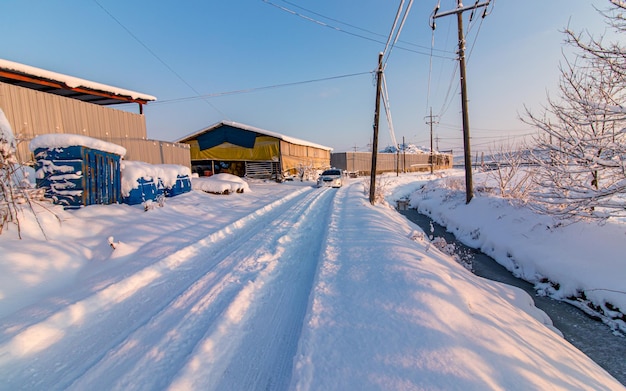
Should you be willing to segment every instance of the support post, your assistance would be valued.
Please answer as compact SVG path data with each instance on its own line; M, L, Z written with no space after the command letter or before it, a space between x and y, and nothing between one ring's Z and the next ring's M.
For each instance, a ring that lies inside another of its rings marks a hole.
M465 49L465 40L463 30L463 12L470 10L474 10L481 7L488 7L490 0L467 7L463 7L461 0L457 0L457 9L439 14L434 14L432 18L433 20L432 26L434 30L434 19L445 16L455 14L457 15L458 32L459 58L462 105L463 132L464 150L464 155L466 194L466 203L469 203L473 197L473 188L470 143L468 107L466 80Z
M372 153L372 161L370 177L370 188L369 201L373 206L375 203L375 191L376 169L377 160L378 138L379 118L380 106L381 84L383 68L383 52L379 53L377 73L376 96L374 121L373 128Z
M433 118L432 111L432 106L430 109L430 114L427 118L429 119L426 123L430 125L430 171L432 175L434 172L434 165L433 134L433 128L432 124L437 123Z

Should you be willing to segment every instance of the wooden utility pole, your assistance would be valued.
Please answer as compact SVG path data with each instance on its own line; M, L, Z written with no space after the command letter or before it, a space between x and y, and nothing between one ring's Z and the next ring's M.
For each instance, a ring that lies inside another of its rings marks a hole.
M370 188L369 201L373 206L375 203L375 188L376 170L377 160L378 138L379 119L380 105L381 85L383 69L383 52L379 53L377 73L376 95L375 110L373 129L372 152L372 156L370 180Z
M454 14L457 14L458 34L460 76L462 104L463 136L464 144L464 159L466 186L466 203L469 203L473 197L472 169L471 160L468 105L466 81L465 48L465 40L463 30L463 12L483 7L489 6L490 0L481 3L477 3L472 6L463 7L461 0L457 0L457 9L438 14L433 15L433 20L437 18ZM432 25L434 30L434 22Z
M403 135L403 173L406 173L406 147L405 138Z
M429 118L429 119L426 123L430 125L430 171L432 175L434 172L434 162L433 141L433 124L436 123L433 118L432 111L432 106L430 109L430 115L425 118Z

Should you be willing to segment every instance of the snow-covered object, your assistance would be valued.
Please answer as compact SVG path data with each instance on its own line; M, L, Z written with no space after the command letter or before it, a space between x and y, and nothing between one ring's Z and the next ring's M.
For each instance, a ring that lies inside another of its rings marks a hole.
M170 188L174 186L178 178L183 177L191 177L191 171L189 167L180 165L172 164L161 164L156 166L160 169L160 177L163 183L166 188Z
M65 147L39 147L34 150L35 160L35 176L37 187L45 189L46 198L50 198L55 203L70 207L77 207L95 204L108 204L118 202L120 194L120 164L121 156L115 153L108 152L79 145L73 145Z
M191 176L191 170L186 166L170 164L153 164L137 161L122 161L122 196L128 196L132 190L139 187L139 180L143 179L147 181L155 180L156 183L160 180L162 185L166 188L170 188L174 186L179 177Z
M236 192L241 193L250 191L248 183L241 178L231 174L221 173L208 177L192 178L192 188L195 190L199 190L211 193L222 194Z
M80 146L111 153L124 157L126 153L125 148L116 144L93 138L86 136L74 134L46 134L35 137L29 144L29 147L31 151L41 148L63 148L73 146Z
M113 94L123 96L128 96L134 99L142 99L148 101L155 101L156 97L141 93L103 84L82 79L50 71L45 70L31 66L2 59L0 59L0 68L16 71L20 73L36 76L41 78L60 82L71 88L83 87L95 90L112 93Z
M10 123L9 122L1 108L0 109L0 156L7 157L11 155L15 152L16 145L15 140Z
M397 153L397 152L409 154L419 154L430 153L430 148L423 146L417 146L413 144L407 144L403 145L400 145L400 149L394 146L389 146L379 151L382 153ZM436 150L434 153L438 153Z

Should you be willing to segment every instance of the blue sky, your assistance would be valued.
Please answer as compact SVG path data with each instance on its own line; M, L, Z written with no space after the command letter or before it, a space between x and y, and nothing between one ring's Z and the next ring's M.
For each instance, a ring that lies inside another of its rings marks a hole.
M366 150L372 138L375 98L374 70L401 1L397 0L309 0L151 1L147 2L112 0L4 0L0 17L0 58L156 96L159 101L148 104L145 110L149 138L172 141L224 119L239 122L332 147L335 151ZM467 12L464 21L467 34L469 115L473 152L487 151L497 145L514 143L535 131L518 119L525 105L536 111L546 102L546 92L556 95L564 35L560 32L568 25L576 31L588 30L599 35L605 31L604 20L593 8L607 9L609 0L496 0L488 17L470 22ZM455 58L457 43L456 17L438 18L434 38L428 20L437 0L415 0L398 42L389 55L385 72L396 139L423 145L429 144L429 129L425 119L431 106L439 124L434 127L439 149L462 151L459 81ZM379 147L391 144L386 117L381 115ZM455 9L455 0L441 0L441 11ZM309 81L347 75L351 76L316 82ZM292 83L301 83L283 87L256 89ZM222 93L252 89L247 93L226 94Z

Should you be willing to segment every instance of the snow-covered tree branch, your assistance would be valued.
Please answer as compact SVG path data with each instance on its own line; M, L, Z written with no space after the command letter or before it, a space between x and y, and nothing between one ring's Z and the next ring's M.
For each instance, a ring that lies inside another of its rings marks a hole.
M540 211L566 217L604 219L613 216L626 216L626 49L615 43L605 45L602 38L596 39L590 35L585 42L580 35L566 29L566 44L573 46L577 51L572 60L565 55L560 70L560 86L558 98L548 97L548 104L538 115L527 109L523 121L537 128L539 132L535 139L536 145L532 150L532 160L539 168L534 178L538 186L534 196ZM603 14L618 33L626 30L626 24L621 14L607 12ZM618 8L624 8L621 2L611 1Z

